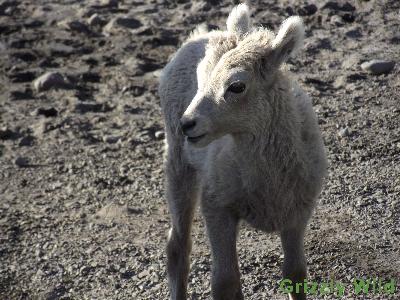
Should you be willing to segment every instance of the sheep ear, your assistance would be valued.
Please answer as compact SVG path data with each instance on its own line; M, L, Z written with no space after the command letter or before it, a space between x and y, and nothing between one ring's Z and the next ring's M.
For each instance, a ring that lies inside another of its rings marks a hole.
M280 27L279 31L277 35L273 41L272 46L275 56L276 61L280 64L284 62L292 55L302 47L304 38L304 27L303 22L301 18L297 16L292 16L285 20Z
M234 33L240 37L241 37L251 30L251 26L250 17L250 13L248 5L242 3L235 7L231 12L227 20L227 27L228 31Z

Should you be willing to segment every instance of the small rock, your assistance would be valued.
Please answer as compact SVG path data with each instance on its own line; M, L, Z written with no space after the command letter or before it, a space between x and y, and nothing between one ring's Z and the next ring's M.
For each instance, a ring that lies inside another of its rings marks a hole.
M6 51L7 48L5 44L1 42L0 43L0 51Z
M131 73L132 71L132 75L136 76L140 76L144 74L144 72L140 67L140 65L139 60L133 57L131 57L124 62L124 63L127 68L128 68Z
M0 15L5 14L5 15L9 15L13 10L14 9L19 5L19 2L17 1L0 1Z
M63 296L67 293L67 289L62 285L61 285L54 287L50 288L42 294L40 298L42 299L49 300L53 300L63 298Z
M346 13L342 15L342 20L347 23L353 23L355 20L356 19L354 14L350 13Z
M40 116L38 115L42 115L46 117L56 117L58 115L58 111L55 108L51 107L49 108L39 108L35 111L35 115Z
M129 86L125 86L122 90L122 94L129 93L133 96L136 97L143 95L146 90L142 85L133 84Z
M155 138L158 139L163 139L165 135L163 131L159 130L160 131L156 131L155 134Z
M20 60L27 62L31 62L36 60L37 58L37 57L33 52L29 51L18 51L13 53L12 52L11 56Z
M29 19L25 22L24 23L24 27L29 28L37 28L42 26L46 23L45 22L40 20L35 20Z
M101 3L103 6L112 7L118 7L119 1L120 0L102 0Z
M2 127L4 128L0 128L0 140L12 140L18 137L18 134L14 132L8 128L6 127Z
M301 16L310 16L316 13L318 9L316 5L312 4L308 4L297 10L297 13Z
M52 88L65 88L69 86L64 78L64 76L57 72L48 72L36 79L33 84L35 89L39 92L48 90Z
M113 108L107 103L88 102L84 102L72 101L71 105L73 111L83 114L90 112L107 112L112 110Z
M85 72L79 75L79 80L82 80L84 82L91 82L96 83L100 82L101 78L101 76L97 73L92 72L88 71L89 72Z
M355 6L354 6L347 2L341 3L337 1L329 1L324 5L323 5L321 9L324 10L326 9L334 11L352 12L356 10Z
M342 66L343 68L348 70L351 69L356 69L358 66L361 60L361 58L359 54L353 54L343 58L342 62Z
M20 146L32 146L34 142L34 137L30 135L24 137L20 140L19 145Z
M122 271L121 274L121 278L124 279L131 279L135 274L135 272L131 270L125 270L127 271Z
M82 266L79 271L80 275L86 276L90 271L90 268L86 266Z
M344 24L343 19L338 15L333 15L330 19L330 23L336 26L343 26Z
M109 135L107 136L103 136L103 141L107 143L113 144L118 142L121 138L120 136L115 136Z
M48 68L56 68L60 66L59 63L55 62L51 57L46 57L42 59L38 62L38 67L45 69Z
M23 100L32 99L33 97L33 93L31 89L29 88L24 88L26 89L10 91L10 100L14 100L12 101L19 100Z
M398 45L400 44L400 35L397 35L395 36L390 39L390 43ZM0 49L1 51L1 47L0 45Z
M317 90L325 91L325 90L329 89L330 85L329 83L320 79L316 77L306 77L304 81L306 84L310 84L314 86Z
M349 136L350 133L348 127L344 127L346 128L341 129L338 134L340 137L344 137Z
M14 162L18 167L27 167L29 164L29 160L25 157L20 156L16 158Z
M142 26L142 23L138 20L134 18L130 17L116 17L109 22L104 29L107 32L111 32L119 29L120 28L132 29L136 29Z
M344 75L337 77L334 82L333 85L334 88L337 89L341 88L346 86L347 83L346 76L342 76Z
M375 75L386 74L390 72L391 72L395 65L395 61L377 60L370 60L372 61L365 62L361 64L361 68L365 71L367 71Z
M136 60L136 62L137 68L138 68L144 73L152 72L158 70L162 68L162 67L163 66L153 59L148 59L144 60Z
M147 270L145 270L141 272L136 276L140 279L150 276L150 272Z
M353 73L346 75L346 78L347 82L355 82L359 81L364 80L367 78L365 75L358 73Z
M64 21L59 23L58 25L62 28L66 29L70 31L73 31L81 33L89 33L90 31L90 29L83 23L79 21L74 20L72 21Z
M99 26L104 25L104 20L100 18L101 17L97 14L93 14L88 20L88 24L91 26Z
M355 28L357 29L350 30L345 33L346 36L353 39L357 39L362 37L362 32L360 28Z
M52 44L48 45L48 51L50 52L50 56L53 58L54 57L68 57L72 55L76 54L76 50L74 47L70 46L60 43L50 43Z
M19 83L28 82L32 81L35 77L35 73L34 72L26 71L24 72L18 72L10 75L10 78L13 83Z
M42 119L37 123L32 125L31 128L32 131L35 138L41 139L45 133L51 130L52 128L52 124L44 119Z

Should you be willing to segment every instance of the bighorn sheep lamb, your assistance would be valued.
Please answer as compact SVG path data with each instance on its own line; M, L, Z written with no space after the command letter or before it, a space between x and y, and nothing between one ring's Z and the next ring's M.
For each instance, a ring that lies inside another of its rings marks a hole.
M232 10L227 20L227 31L214 31L208 32L200 27L188 39L164 69L161 76L159 90L166 129L166 147L165 158L167 199L172 219L167 248L167 266L171 300L186 299L191 243L190 232L195 207L199 199L205 220L212 256L212 299L243 300L236 248L238 221L243 220L263 231L280 233L284 255L283 276L294 283L303 282L306 275L306 261L303 249L303 238L306 226L320 191L327 166L324 147L310 99L290 77L284 66L286 59L302 45L304 34L303 21L298 17L291 17L284 21L276 35L268 29L251 27L249 8L243 3ZM301 292L290 294L291 299L306 299L306 294Z

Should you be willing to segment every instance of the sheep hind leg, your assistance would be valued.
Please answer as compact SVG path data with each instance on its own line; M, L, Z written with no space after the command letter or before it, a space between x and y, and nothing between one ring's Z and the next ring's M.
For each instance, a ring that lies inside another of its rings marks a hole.
M293 291L290 295L290 300L306 300L306 292L304 289L304 280L306 279L307 273L306 259L304 254L304 250L303 243L305 226L302 225L296 228L286 229L281 232L281 239L284 255L283 274L283 278L291 281L292 283Z
M203 208L203 212L205 217L208 237L211 245L212 259L212 295L214 300L244 300L240 282L240 275L237 257L236 246L236 239L238 228L238 219L232 213L227 210L214 208L209 209L208 211Z
M168 278L171 296L170 300L183 300L187 299L187 285L189 269L189 258L191 250L191 239L190 234L194 210L196 203L196 175L194 170L187 165L183 165L181 161L177 162L173 161L167 157L166 169L167 181L167 199L172 220L172 227L169 233L167 245L167 268Z

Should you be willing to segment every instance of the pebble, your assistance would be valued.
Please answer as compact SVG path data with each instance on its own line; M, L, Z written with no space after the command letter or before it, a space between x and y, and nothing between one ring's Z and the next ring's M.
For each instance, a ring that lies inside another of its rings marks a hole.
M351 30L350 30L345 33L346 36L353 39L357 39L363 37L362 32L360 28L356 28Z
M98 14L93 14L88 20L88 24L91 26L99 26L103 25L104 21L105 20L102 20Z
M0 128L0 140L11 140L17 137L17 134L8 128L6 127L2 127L4 128Z
M298 10L298 14L301 16L310 16L316 13L318 10L317 6L313 4L307 4Z
M58 24L59 26L68 30L77 32L82 33L89 33L90 31L90 29L83 23L79 21L74 20L72 21L65 21L61 22Z
M119 1L120 0L102 0L101 3L101 5L109 7L118 7Z
M338 134L340 137L344 137L349 136L350 133L348 127L344 127L346 128L341 129Z
M121 138L120 136L115 136L109 135L107 136L103 136L103 141L107 143L113 144L118 142Z
M392 71L395 65L394 61L383 60L379 60L373 59L375 60L368 61L361 64L361 68L365 71L367 71L375 75L386 74Z
M156 131L155 134L155 138L158 139L163 139L165 135L164 132L165 131L158 130L160 131Z
M34 142L34 137L29 135L24 137L20 140L19 145L20 146L32 146Z
M352 23L354 22L356 18L354 14L352 13L346 13L342 15L342 20L347 23Z
M150 274L151 273L147 270L145 270L141 272L136 276L140 279L141 279L149 276Z
M38 59L37 58L37 57L33 52L29 51L19 51L12 53L11 56L18 59L22 61L28 62L32 62Z
M140 76L144 74L144 71L141 69L139 60L133 57L129 57L124 63L124 64L134 76Z
M107 112L113 109L108 103L100 103L94 102L96 103L88 102L82 102L74 101L74 99L71 103L72 109L73 111L78 112L83 114L89 112Z
M48 47L48 51L50 51L51 58L52 57L68 57L76 53L76 49L74 47L70 46L60 43L51 43Z
M28 82L32 81L35 77L36 76L34 72L28 71L25 71L21 72L17 72L10 75L11 82L15 83L19 83Z
M56 117L58 114L58 110L52 107L48 108L41 108L43 107L36 109L34 114L37 116L42 115L46 117Z
M130 17L116 17L109 22L104 29L107 32L111 32L120 28L132 29L136 29L142 26L142 23L138 20L134 18Z
M355 6L354 6L348 2L341 3L337 1L329 1L324 5L323 5L321 9L324 10L326 9L335 11L352 12L356 10Z
M48 72L36 79L33 84L35 89L39 92L48 90L54 88L64 88L68 86L67 82L64 78L64 76L57 72Z
M358 66L361 60L361 58L359 54L353 54L344 58L342 62L342 67L349 70L351 69L355 69L356 66Z
M25 157L20 156L16 158L14 162L18 167L27 167L29 164L29 160Z
M333 15L330 20L330 23L336 26L343 26L344 24L344 23L342 19L339 15Z
M39 139L43 137L44 133L48 132L51 127L51 123L47 121L46 122L44 118L37 123L32 125L31 127L33 134L34 137L39 138Z

